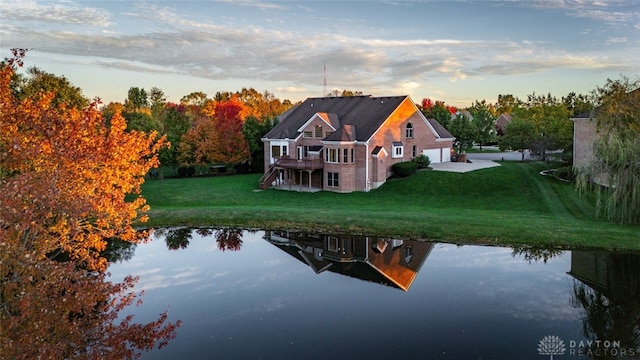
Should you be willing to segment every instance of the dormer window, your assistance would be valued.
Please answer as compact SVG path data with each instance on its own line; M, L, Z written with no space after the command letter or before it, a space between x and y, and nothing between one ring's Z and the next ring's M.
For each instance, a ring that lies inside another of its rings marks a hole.
M406 126L406 138L413 138L414 132L414 127L413 127L412 123L408 122Z

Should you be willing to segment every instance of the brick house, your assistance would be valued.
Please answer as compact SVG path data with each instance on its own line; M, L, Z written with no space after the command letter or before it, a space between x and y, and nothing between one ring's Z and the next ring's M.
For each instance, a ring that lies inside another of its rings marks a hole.
M505 133L506 126L510 123L512 119L511 115L505 113L503 114L502 114L496 119L495 124L496 132L498 136L503 136Z
M309 98L280 116L278 125L263 137L265 160L265 173L260 182L260 188L268 188L274 184L279 187L300 190L319 189L338 192L369 191L382 185L391 174L391 166L396 163L410 160L421 154L427 155L432 163L448 162L454 137L434 119L427 119L408 96L377 97L365 96L349 97L335 97Z
M589 112L581 114L572 119L574 124L573 149L573 165L576 169L581 168L589 164L594 159L593 148L593 144L597 135L596 120L592 118Z
M433 248L434 243L423 241L386 238L377 238L365 236L314 234L284 231L270 231L265 233L265 239L269 242L310 267L318 274L326 271L408 291Z

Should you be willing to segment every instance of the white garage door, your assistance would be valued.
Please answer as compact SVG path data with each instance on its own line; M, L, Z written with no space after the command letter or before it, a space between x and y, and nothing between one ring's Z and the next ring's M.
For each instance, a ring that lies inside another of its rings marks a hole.
M423 155L428 156L431 163L439 163L442 161L440 152L442 152L440 148L436 149L427 149L423 150Z
M450 161L451 153L451 149L449 148L443 148L442 151L442 162L448 162Z

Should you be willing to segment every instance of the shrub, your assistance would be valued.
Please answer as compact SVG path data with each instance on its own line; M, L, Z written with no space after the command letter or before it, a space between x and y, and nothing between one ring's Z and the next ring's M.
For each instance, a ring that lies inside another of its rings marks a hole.
M395 176L398 177L405 177L409 176L413 174L417 171L418 165L417 163L410 161L406 162L403 162L397 163L392 166L392 170Z
M423 154L421 154L412 159L412 162L416 163L418 165L418 169L421 169L428 168L430 164L430 160L429 157Z

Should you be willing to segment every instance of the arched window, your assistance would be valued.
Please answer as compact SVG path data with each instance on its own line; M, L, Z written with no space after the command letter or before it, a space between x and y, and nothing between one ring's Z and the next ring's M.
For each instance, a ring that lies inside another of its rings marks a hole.
M413 138L413 134L414 130L412 123L407 123L406 128L406 138Z

